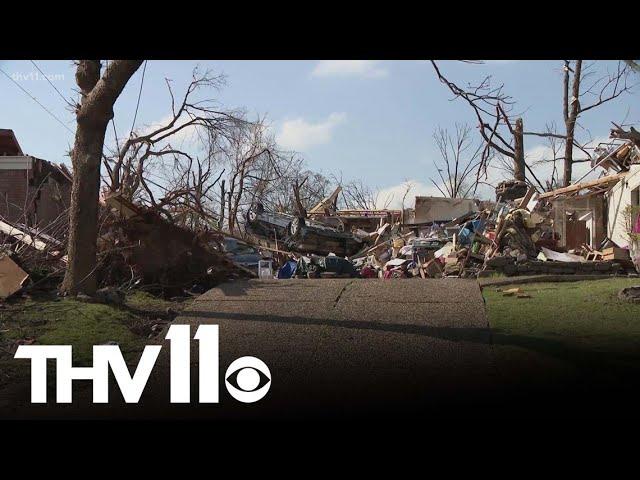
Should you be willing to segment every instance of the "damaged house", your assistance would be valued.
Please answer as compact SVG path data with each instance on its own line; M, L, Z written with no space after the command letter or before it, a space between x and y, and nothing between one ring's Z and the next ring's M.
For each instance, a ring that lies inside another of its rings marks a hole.
M598 168L605 169L605 174L598 179L586 181L580 180L569 186L540 194L537 200L548 200L553 206L554 229L559 237L559 245L567 250L580 248L583 244L595 250L600 250L607 241L613 242L614 246L625 247L629 244L627 219L624 214L630 206L638 207L640 203L640 150L632 141L619 145L614 145L597 158L590 173Z
M62 213L66 211L70 203L72 181L70 172L63 165L59 165L28 155L24 154L12 130L8 129L0 129L0 215L8 222L43 226L55 221Z

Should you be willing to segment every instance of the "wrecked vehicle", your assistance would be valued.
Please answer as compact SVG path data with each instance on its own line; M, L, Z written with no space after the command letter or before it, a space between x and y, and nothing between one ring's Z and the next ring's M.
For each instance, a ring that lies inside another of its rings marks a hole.
M224 237L223 243L223 247L225 255L234 262L234 263L254 272L257 276L259 263L263 257L257 249L252 246L233 237Z
M321 256L325 256L331 253L343 257L353 255L361 250L363 246L363 241L350 232L344 232L313 220L282 213L266 212L262 204L257 203L247 212L247 231L253 235L266 238L277 243L277 246L283 246L290 250L302 253L313 253Z
M295 274L298 278L302 277L311 278L331 277L344 278L350 278L357 277L358 274L352 263L347 259L332 255L324 257L316 255L304 256L299 258Z

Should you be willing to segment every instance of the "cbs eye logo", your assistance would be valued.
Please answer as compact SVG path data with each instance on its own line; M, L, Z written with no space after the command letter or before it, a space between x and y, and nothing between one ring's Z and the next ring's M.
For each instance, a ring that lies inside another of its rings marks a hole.
M264 397L270 389L271 383L271 374L269 369L265 363L256 357L246 356L237 359L230 364L225 374L225 382L227 390L232 397L241 402L246 403L251 403L256 402Z

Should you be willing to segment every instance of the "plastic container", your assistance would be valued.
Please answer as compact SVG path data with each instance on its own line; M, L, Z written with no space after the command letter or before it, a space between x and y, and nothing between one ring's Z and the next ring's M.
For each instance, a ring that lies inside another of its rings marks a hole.
M258 263L258 279L270 279L274 278L273 268L272 264L272 260L260 260Z

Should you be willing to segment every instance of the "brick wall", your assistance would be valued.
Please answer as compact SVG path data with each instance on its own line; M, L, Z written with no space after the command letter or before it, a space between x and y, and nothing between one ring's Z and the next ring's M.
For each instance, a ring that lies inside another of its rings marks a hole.
M0 170L0 215L11 222L27 223L29 225L44 225L51 222L67 209L70 203L70 197L71 185L66 182L60 183L49 176L45 181L34 181L33 170Z
M25 202L29 189L29 185L28 170L0 170L0 215L6 218L10 221L18 221L22 215Z

